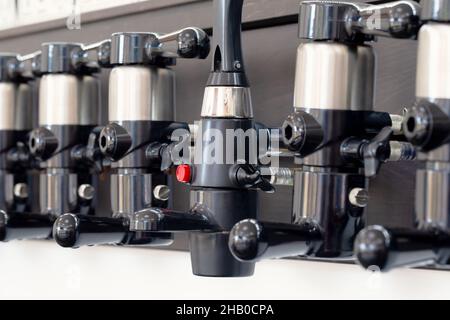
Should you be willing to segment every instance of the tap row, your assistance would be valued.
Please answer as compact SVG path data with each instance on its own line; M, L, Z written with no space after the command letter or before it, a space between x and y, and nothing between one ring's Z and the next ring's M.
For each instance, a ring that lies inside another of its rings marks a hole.
M143 32L121 32L95 44L49 42L30 55L0 53L0 241L48 239L65 248L99 245L169 247L178 233L187 233L193 272L197 276L218 277L251 277L258 261L274 258L296 257L337 261L353 259L366 269L387 271L397 267L430 265L447 266L450 249L450 6L446 0L392 1L380 4L334 1L302 1L299 6L299 43L297 55L293 111L277 129L256 121L252 106L251 87L246 74L241 41L243 0L214 0L214 25L212 39L199 27L189 27L169 33ZM418 44L416 102L399 114L375 111L374 102L377 59L374 44L381 37L416 40ZM367 224L366 214L370 205L370 182L386 162L418 161L422 164L416 174L415 227L410 229ZM177 59L208 59L212 59L212 68L206 84L201 114L195 124L175 121L175 88ZM259 197L261 192L276 193L279 185L293 187L291 223L266 222L260 219ZM190 210L180 211L173 210L171 187L175 180L190 188ZM109 68L108 124L98 121L101 110L99 72ZM278 162L280 155L287 155L293 166L282 168ZM110 191L106 200L98 190L106 183Z

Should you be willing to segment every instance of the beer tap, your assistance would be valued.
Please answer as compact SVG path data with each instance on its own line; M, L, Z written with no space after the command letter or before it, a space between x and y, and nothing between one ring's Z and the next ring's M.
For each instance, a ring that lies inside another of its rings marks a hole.
M102 129L98 138L98 143L103 156L111 162L111 216L103 218L68 213L55 220L53 235L58 244L64 247L75 247L104 244L161 246L171 244L173 240L173 233L158 233L134 231L129 228L131 216L136 212L151 207L166 208L170 207L170 172L174 165L171 152L177 141L172 141L172 134L178 131L182 132L184 137L189 137L189 125L175 121L175 72L171 67L176 64L177 59L205 59L209 53L209 38L203 30L195 27L189 27L167 34L130 32L113 34L110 40L91 46L101 52L102 43L109 43L109 56L106 67L112 68L109 81L109 124ZM176 46L175 51L169 46L175 42Z
M34 196L37 192L35 188L36 176L33 171L33 163L27 146L28 136L33 127L33 116L36 112L35 76L31 71L31 62L35 55L23 56L15 54L1 53L0 58L0 167L0 178L3 188L0 194L0 241L7 241L16 237L20 237L20 233L10 230L6 227L14 222L16 216L23 217L34 208Z
M418 55L415 104L407 110L403 123L405 136L419 151L418 160L424 165L416 172L416 198L415 207L416 229L389 228L377 225L368 227L360 232L355 243L355 253L359 264L368 269L386 271L399 267L411 267L429 265L443 266L448 264L450 249L450 195L449 191L450 163L450 19L450 2L442 0L421 1L421 26L418 37Z
M294 113L287 118L283 125L284 142L295 155L295 163L292 224L269 223L252 219L246 219L236 224L230 232L229 246L233 255L240 261L255 262L263 259L296 256L325 259L351 259L353 254L353 242L356 235L363 227L365 209L368 204L368 179L376 175L381 165L387 161L410 160L415 158L414 147L405 141L401 126L402 116L373 111L373 100L375 76L375 55L370 43L378 36L389 36L395 38L413 38L418 25L419 6L413 1L399 1L375 5L336 1L302 1L300 5L299 26L299 38L303 40L298 49L294 101Z
M39 92L39 128L32 130L29 136L28 148L39 169L39 204L37 209L23 214L8 213L5 222L6 240L23 239L43 239L50 238L54 219L67 212L94 214L96 205L96 193L99 175L92 163L97 161L100 147L95 144L95 137L100 133L95 129L98 124L98 114L100 103L100 83L95 75L99 70L100 61L91 62L86 59L90 49L79 43L50 42L42 44L41 51L29 57L27 65L31 66L33 72L40 77Z
M271 193L274 189L260 169L256 150L252 150L249 143L243 143L241 148L233 144L224 143L228 134L231 142L244 141L238 138L239 133L251 135L255 132L257 141L249 140L258 144L269 137L263 134L263 139L259 138L256 133L260 127L253 119L253 112L249 85L245 71L241 46L241 25L243 0L214 0L215 18L213 44L213 67L205 91L200 121L198 124L193 151L184 159L183 163L177 166L176 175L178 181L191 186L191 209L187 212L181 212L160 208L149 208L137 212L130 218L130 230L137 232L172 233L183 232L189 234L189 240L193 273L198 276L221 277L241 277L253 274L254 264L238 262L231 254L228 248L228 240L229 232L235 223L245 218L257 218L258 188ZM243 152L229 152L239 150Z

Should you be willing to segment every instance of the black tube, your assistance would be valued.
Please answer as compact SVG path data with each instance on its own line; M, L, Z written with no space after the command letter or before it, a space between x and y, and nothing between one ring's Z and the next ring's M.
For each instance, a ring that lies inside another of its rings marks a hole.
M51 232L54 220L51 216L38 214L20 213L8 213L0 212L0 241L5 242L15 240L38 239L47 239L51 237Z
M160 232L175 232L198 231L213 231L217 229L205 216L197 213L188 213L156 208L149 209L146 209L136 213L132 216L130 224L130 230L133 231Z
M366 269L374 271L388 271L400 267L413 267L434 264L439 258L439 249L450 248L450 237L437 232L399 229L388 229L381 226L371 226L362 230L358 235L355 241L354 249L357 260L360 265Z
M241 29L243 0L216 0L214 3L214 12L216 13L213 32L214 32L212 49L214 53L212 71L208 82L208 86L225 86L248 87L248 81L245 72L243 60L241 40Z
M290 224L260 222L252 219L248 219L240 222L234 226L230 234L229 241L229 247L234 257L240 261L247 262L254 262L265 259L278 258L294 256L307 255L317 242L321 241L322 237L318 228L311 224L298 225Z
M82 215L64 214L57 219L53 226L53 237L60 246L67 248L78 248L83 246L104 245L108 244L133 246L133 245L158 247L159 246L167 246L173 244L173 234L169 233L135 232L129 230L129 220L124 218L118 218L98 217Z

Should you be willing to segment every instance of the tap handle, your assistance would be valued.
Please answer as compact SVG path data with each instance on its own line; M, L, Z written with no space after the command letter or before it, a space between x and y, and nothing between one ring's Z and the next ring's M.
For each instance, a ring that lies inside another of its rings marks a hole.
M156 208L150 208L137 212L132 215L130 222L130 230L136 232L171 232L194 231L213 231L217 229L209 220L207 217L197 213L188 213Z
M269 193L274 193L275 189L268 179L263 176L260 170L252 165L246 164L244 165L237 165L231 168L232 176L238 186L248 188L257 188L264 192Z
M374 271L388 271L394 268L420 266L433 264L440 259L439 249L450 249L450 236L431 231L406 230L402 229L390 229L379 226L369 226L361 231L358 235L355 241L354 248L355 255L360 265L367 269Z
M420 25L420 5L413 1L394 1L381 4L361 6L359 12L352 17L351 24L351 29L355 32L362 33L368 35L393 37L394 38L410 38L416 36Z
M101 67L111 67L111 40L107 39L96 43L81 46L80 50L74 51L74 54L72 58L72 63L74 67L78 69L84 66L91 69L97 69Z
M386 162L389 159L391 151L390 148L390 140L393 135L393 129L390 127L385 127L376 137L363 147L364 162L365 172L366 177L371 177L375 176L378 172L382 163Z
M306 223L302 225L275 223L260 222L252 219L242 221L235 225L231 231L229 239L229 247L234 257L240 261L249 262L255 262L264 259L278 258L303 255L308 254L314 247L316 243L321 241L321 234L316 225Z
M415 1L393 1L376 5L356 2L328 1L302 1L300 6L299 27L299 38L313 40L330 40L343 42L354 41L358 42L374 40L375 36L386 36L396 38L412 38L416 36L420 26L420 7Z
M88 216L84 215L65 214L58 217L53 226L53 237L60 246L68 248L77 248L83 246L107 244L123 244L126 240L128 233L128 223L127 219Z
M19 63L17 64L16 71L20 74L22 78L29 79L33 79L33 78L41 75L41 51L37 51L30 54L24 55L19 57Z
M147 46L147 55L150 57L162 56L167 57L192 59L196 58L200 59L204 59L209 55L210 47L209 38L205 31L196 27L190 27L166 34L162 34L152 33ZM164 46L173 41L176 41L176 54L172 51Z
M3 211L0 211L0 241L5 242L14 240L37 239L47 239L51 237L51 231L53 223L53 219L47 215L23 213L7 213Z

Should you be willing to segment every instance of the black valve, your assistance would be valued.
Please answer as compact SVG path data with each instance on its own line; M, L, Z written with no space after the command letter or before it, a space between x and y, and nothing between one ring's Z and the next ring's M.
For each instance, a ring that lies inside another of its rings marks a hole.
M231 168L230 173L231 171L231 178L238 186L246 188L257 188L265 192L270 193L276 192L273 185L262 175L259 169L252 165L244 164L246 165L237 165Z
M87 145L78 145L74 147L71 153L73 159L80 162L85 164L90 167L94 168L96 172L102 172L104 168L108 162L105 158L101 150L100 145L100 137L103 127L97 127L92 130L89 136Z
M32 131L30 135L29 142L29 147L31 154L35 157L44 161L50 158L57 149L58 147L58 140L54 134L49 130L45 128L39 128Z
M21 213L5 213L4 211L0 211L0 241L5 242L14 240L37 239L47 239L51 237L51 231L54 219L48 215Z
M394 133L392 127L385 127L380 133L363 147L364 164L365 172L366 177L371 177L375 176L378 172L380 168L382 163L385 163L390 156L391 151L390 146L390 140Z
M158 163L162 172L166 171L173 167L174 163L172 159L172 151L174 147L174 144L171 144L155 142L150 145L149 146L146 151L146 157L153 163Z
M103 154L108 157L113 161L117 161L123 158L128 152L132 145L132 139L127 130L121 126L115 123L113 123L108 125L103 128L100 134L100 149Z
M255 262L263 259L280 258L285 257L307 255L322 238L319 228L312 223L304 223L300 225L275 223L260 222L252 219L248 219L240 222L234 226L230 233L229 242L229 248L235 258L244 262Z

